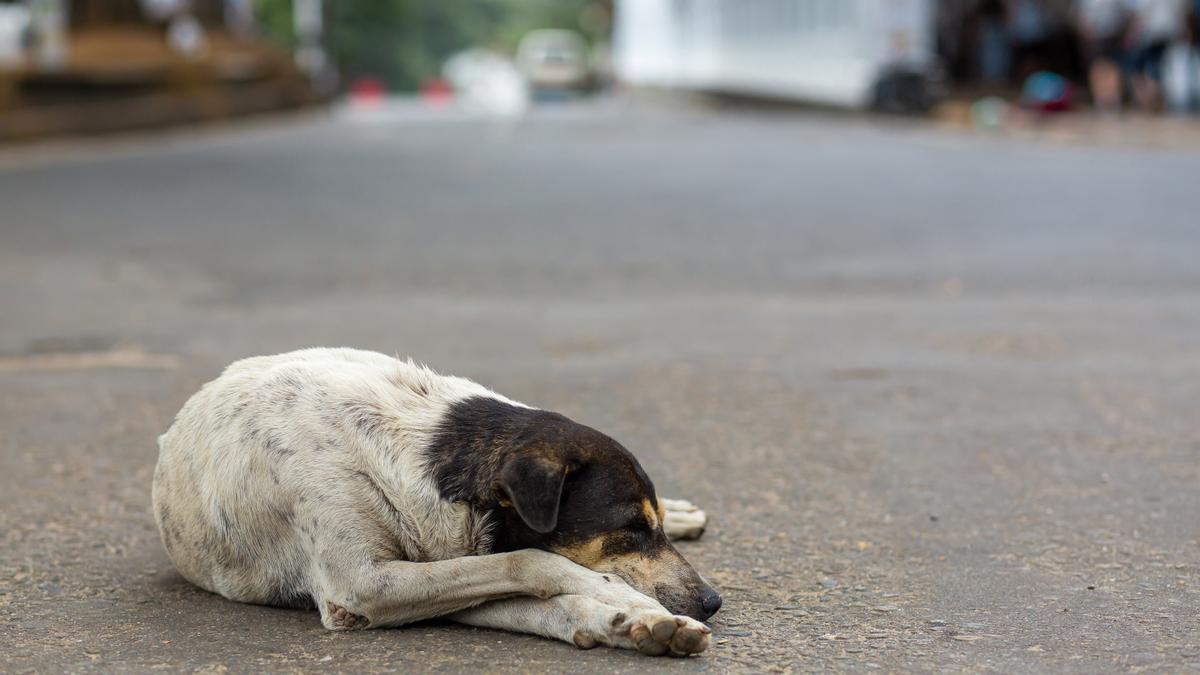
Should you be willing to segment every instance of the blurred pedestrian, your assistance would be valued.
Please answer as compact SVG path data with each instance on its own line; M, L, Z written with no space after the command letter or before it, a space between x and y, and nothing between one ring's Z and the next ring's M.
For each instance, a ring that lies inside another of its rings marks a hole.
M1189 14L1188 29L1192 51L1191 58L1188 64L1188 84L1190 92L1190 106L1193 111L1200 112L1200 0L1192 0Z
M1129 15L1126 5L1127 0L1077 0L1074 13L1074 17L1082 43L1091 93L1097 109L1103 112L1110 113L1118 111L1121 105L1122 93L1121 65L1124 58L1123 38L1128 24Z
M1197 57L1200 58L1200 0L1192 0L1189 14L1188 29L1190 36L1190 40Z
M972 22L975 30L975 41L978 46L977 53L977 65L979 73L983 80L989 84L1007 82L1011 76L1012 62L1012 54L1009 37L1007 33L1006 6L1002 0L984 0L975 10Z
M1007 29L1012 52L1013 73L1016 82L1021 83L1030 75L1044 68L1053 30L1051 12L1045 0L1007 0L1006 7Z
M1129 67L1137 100L1142 108L1149 111L1160 111L1163 106L1163 66L1168 47L1184 35L1187 9L1184 0L1127 0L1131 15L1130 25L1125 38L1125 47L1130 52Z

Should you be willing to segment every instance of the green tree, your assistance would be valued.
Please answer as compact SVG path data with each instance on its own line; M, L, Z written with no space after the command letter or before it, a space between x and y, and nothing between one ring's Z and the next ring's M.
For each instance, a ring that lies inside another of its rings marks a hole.
M586 32L581 24L585 7L597 4L594 0L329 0L325 3L326 23L325 46L347 83L363 76L379 77L395 90L413 90L423 82L437 75L444 60L453 53L472 46L483 46L511 53L524 33L536 28L569 28ZM257 13L266 35L286 47L293 44L291 0L256 0Z

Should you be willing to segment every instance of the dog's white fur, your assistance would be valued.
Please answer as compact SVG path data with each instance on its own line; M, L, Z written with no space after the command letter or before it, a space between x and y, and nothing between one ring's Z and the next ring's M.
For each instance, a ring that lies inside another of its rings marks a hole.
M656 600L639 593L614 576L596 573L557 555L535 550L489 554L491 524L464 504L443 500L425 465L424 453L451 403L479 395L522 406L470 380L439 375L426 368L377 353L346 349L313 349L235 362L188 401L159 442L160 454L153 487L154 513L169 555L183 576L201 587L237 601L281 605L312 597L327 629L397 625L444 615L465 623L539 634L586 646L605 644L653 653L701 651L707 644L708 629L691 618L671 615ZM687 502L666 501L668 535L683 539L700 535L705 515Z

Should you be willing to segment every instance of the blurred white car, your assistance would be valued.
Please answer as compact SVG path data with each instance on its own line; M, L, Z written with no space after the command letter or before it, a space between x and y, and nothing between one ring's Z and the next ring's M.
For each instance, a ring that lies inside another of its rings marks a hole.
M502 116L513 116L521 114L527 109L529 101L529 90L524 78L510 60L505 57L485 49L471 49L452 56L443 66L443 75L454 91L457 102L466 109Z
M580 89L588 87L591 80L587 45L584 39L575 31L556 29L542 29L529 32L520 41L517 52L517 65L533 89Z

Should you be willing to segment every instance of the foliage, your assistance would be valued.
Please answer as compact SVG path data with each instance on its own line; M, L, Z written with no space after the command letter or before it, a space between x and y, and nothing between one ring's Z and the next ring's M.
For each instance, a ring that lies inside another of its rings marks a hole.
M586 11L596 0L325 0L325 46L347 83L366 75L378 77L395 90L411 90L438 73L441 63L451 54L470 46L483 46L511 53L524 33L536 28L572 28L587 35L596 30ZM286 46L294 44L291 9L292 0L255 0L256 10L265 35Z

